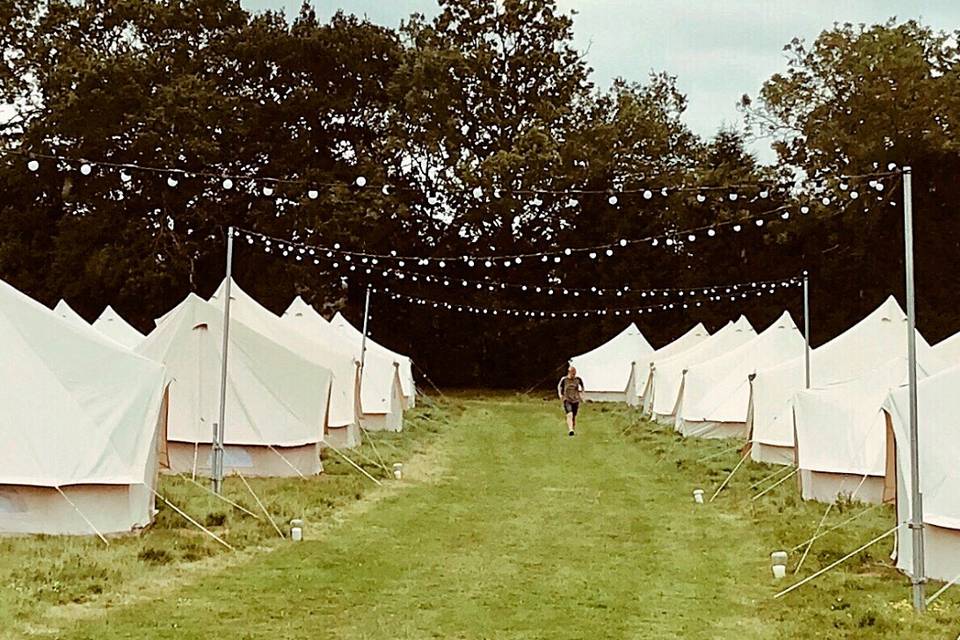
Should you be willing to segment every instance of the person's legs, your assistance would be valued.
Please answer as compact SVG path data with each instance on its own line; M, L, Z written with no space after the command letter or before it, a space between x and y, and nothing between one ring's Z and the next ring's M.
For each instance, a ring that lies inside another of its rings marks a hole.
M565 401L564 400L563 404L568 432L572 436L574 432L575 422L575 404Z
M579 403L572 403L571 420L570 433L573 433L576 427L576 423L578 412L579 407Z

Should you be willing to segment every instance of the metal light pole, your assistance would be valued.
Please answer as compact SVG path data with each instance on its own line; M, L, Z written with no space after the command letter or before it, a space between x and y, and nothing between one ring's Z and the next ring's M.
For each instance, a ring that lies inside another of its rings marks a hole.
M362 372L365 360L367 333L368 335L368 329L369 311L371 295L371 288L369 284L366 289L363 324L362 330L361 351L360 364Z
M918 415L916 359L916 329L913 244L912 169L906 165L903 170L904 224L906 297L908 328L907 342L908 352L908 386L909 396L911 487L911 516L909 526L912 537L913 563L912 580L913 602L915 610L922 612L925 608L924 589L925 577L924 554L924 531L922 501L922 493L920 489L918 438Z
M228 227L223 309L223 320L221 362L221 377L218 431L213 446L213 489L216 494L221 494L223 478L223 445L225 425L226 395L227 382L231 296L233 249L234 227Z
M809 299L809 280L808 271L803 271L803 289L804 321L805 355L805 388L809 389L811 385L810 352L810 322Z

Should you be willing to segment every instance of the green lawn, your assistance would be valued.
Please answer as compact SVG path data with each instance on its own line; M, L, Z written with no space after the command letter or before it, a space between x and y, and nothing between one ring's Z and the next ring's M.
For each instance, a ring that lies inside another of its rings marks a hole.
M579 435L567 438L557 402L509 395L459 398L440 430L409 460L409 477L347 504L336 501L322 517L308 517L311 539L302 543L271 542L271 549L258 551L252 543L237 554L215 552L213 561L192 571L165 572L130 553L142 576L120 575L117 580L146 585L125 599L107 581L102 594L86 604L18 609L20 633L75 638L635 638L953 638L960 632L960 592L947 592L923 618L910 612L908 581L888 566L892 541L883 541L831 573L778 601L771 596L797 578L774 582L770 576L769 552L799 543L814 531L825 507L798 501L795 483L789 481L755 502L749 486L773 470L747 463L713 504L695 506L690 492L700 486L710 494L740 457L736 450L697 462L730 446L728 442L682 441L669 430L641 421L631 409L591 405L583 410ZM806 576L891 526L890 509L876 508L850 525L816 542L799 576ZM837 523L863 508L848 504L830 514L826 525ZM163 529L143 535L137 545L160 546ZM58 541L32 540L36 553ZM278 483L271 499L282 503L286 493ZM286 507L285 518L304 505L302 500Z

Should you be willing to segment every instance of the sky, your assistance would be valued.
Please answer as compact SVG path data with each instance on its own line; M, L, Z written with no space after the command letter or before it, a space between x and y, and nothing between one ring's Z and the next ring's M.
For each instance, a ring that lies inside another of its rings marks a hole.
M782 47L796 36L809 41L835 23L878 23L895 16L899 21L915 17L935 28L950 31L960 28L960 0L905 1L875 0L557 0L564 13L578 12L574 19L575 46L586 53L597 87L605 88L617 77L640 82L651 72L665 71L676 76L679 89L689 98L685 121L696 134L709 138L722 126L741 127L742 119L735 106L744 93L756 97L765 79L787 67ZM393 27L415 11L431 16L438 12L436 0L312 0L319 17L326 20L338 10L364 16L374 22ZM302 0L240 0L248 10L283 9L291 16L297 12ZM773 154L766 143L755 142L752 149L761 161L772 162Z

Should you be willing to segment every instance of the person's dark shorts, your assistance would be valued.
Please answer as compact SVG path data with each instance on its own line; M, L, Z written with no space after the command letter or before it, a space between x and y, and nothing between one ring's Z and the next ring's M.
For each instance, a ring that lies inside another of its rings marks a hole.
M565 414L569 414L571 413L575 416L577 415L579 407L580 402L572 402L564 401L563 404Z

